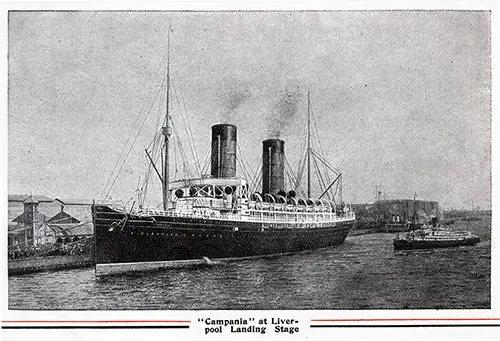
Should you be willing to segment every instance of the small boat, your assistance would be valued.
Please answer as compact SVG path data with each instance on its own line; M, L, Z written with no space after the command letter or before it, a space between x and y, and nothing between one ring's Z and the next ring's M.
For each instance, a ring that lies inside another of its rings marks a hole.
M418 230L412 231L403 234L399 234L393 239L394 250L430 249L463 246L472 246L480 242L480 238L468 231L454 231L450 229L436 228L423 228Z

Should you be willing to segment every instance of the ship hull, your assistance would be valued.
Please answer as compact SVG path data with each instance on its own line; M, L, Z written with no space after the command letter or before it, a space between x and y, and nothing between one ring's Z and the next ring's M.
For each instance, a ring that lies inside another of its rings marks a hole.
M472 246L480 242L480 238L474 236L469 238L462 239L444 240L435 240L431 241L427 240L394 240L393 244L395 250L405 250L426 249L445 248L463 246Z
M105 205L94 205L93 214L95 233L95 261L97 274L104 274L204 264L219 260L232 260L293 253L334 246L343 243L355 220L334 223L328 226L308 228L302 227L274 227L269 223L162 216L146 217L132 215L114 210Z

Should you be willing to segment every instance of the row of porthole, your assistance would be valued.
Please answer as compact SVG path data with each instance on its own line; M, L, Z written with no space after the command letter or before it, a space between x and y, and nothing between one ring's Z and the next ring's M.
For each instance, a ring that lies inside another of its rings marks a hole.
M176 234L178 233L160 233L150 232L152 233L144 232L139 232L141 233L137 233L137 235L156 236L189 236L189 234L182 233ZM199 238L200 237L204 236L206 237L209 235L206 235L198 234ZM130 232L130 235L134 235L134 232ZM196 236L194 235L196 234L191 234L192 237ZM218 236L221 238L224 236L220 235ZM217 237L217 235L213 235L213 237Z
M140 235L153 236L179 236L183 236L185 237L189 235L187 234L162 233L158 233L150 232L152 233L145 232L141 232ZM301 237L306 237L308 238L318 236L318 234L309 234ZM209 237L209 235L206 235L198 234L198 237ZM238 235L243 236L247 236L252 237L251 235L245 234L244 235L243 233ZM272 237L277 238L281 237L282 236L276 235ZM213 239L217 237L217 235L212 235ZM130 232L130 235L134 235L134 232ZM223 236L219 234L219 238L223 238ZM194 235L196 234L191 234L192 237L196 236Z

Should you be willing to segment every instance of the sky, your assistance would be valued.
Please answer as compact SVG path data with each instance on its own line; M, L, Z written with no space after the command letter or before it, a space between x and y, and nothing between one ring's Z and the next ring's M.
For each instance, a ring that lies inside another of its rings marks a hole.
M256 168L261 156L261 140L271 137L283 138L288 161L296 169L300 155L307 110L307 91L311 92L311 109L315 118L314 128L321 143L324 157L343 173L343 197L352 203L373 202L377 186L381 185L387 198L414 198L436 200L444 208L489 208L491 204L491 72L490 13L486 11L334 11L330 12L10 12L8 46L8 192L41 194L64 198L100 198L112 179L113 170L130 141L136 141L109 193L113 198L131 196L148 166L144 151L154 137L159 109L149 111L163 77L168 30L171 25L171 72L174 88L171 115L182 137L184 115L189 116L194 148L201 160L209 145L211 124L230 123L238 126L238 143L249 164ZM159 199L158 184L152 181L151 200Z

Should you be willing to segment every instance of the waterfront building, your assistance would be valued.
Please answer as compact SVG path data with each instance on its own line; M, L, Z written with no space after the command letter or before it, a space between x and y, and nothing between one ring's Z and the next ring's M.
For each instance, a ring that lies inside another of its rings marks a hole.
M90 211L91 202L87 200L61 199L52 199L42 195L8 195L8 215L9 219L8 226L8 241L9 249L19 249L58 242L62 243L74 241L79 238L93 234L93 229Z

